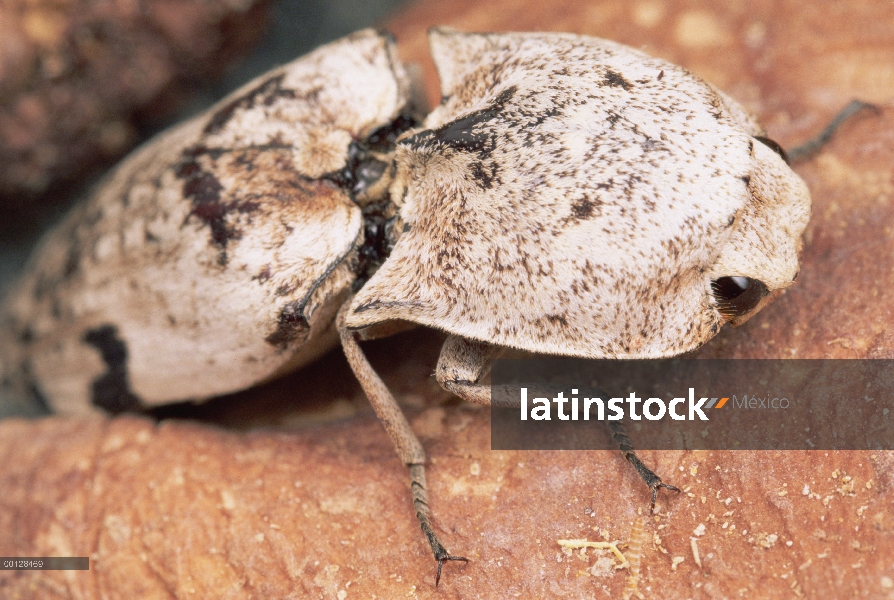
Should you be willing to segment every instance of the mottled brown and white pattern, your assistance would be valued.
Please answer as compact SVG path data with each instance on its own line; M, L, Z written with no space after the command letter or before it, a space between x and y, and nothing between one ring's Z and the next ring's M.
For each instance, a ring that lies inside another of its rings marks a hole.
M443 103L426 118L424 129L399 141L392 194L406 226L389 259L354 299L347 326L360 330L392 319L416 322L475 340L537 352L587 357L655 357L679 354L705 343L726 320L711 287L720 277L745 277L762 282L770 292L790 285L798 270L797 253L811 205L806 187L777 154L755 138L763 133L739 106L684 69L609 41L566 34L468 34L435 30L431 46L442 80Z
M334 43L253 82L206 113L151 142L128 159L48 237L0 313L1 394L31 396L59 411L123 410L184 399L201 399L249 387L306 363L340 341L351 366L410 473L414 510L438 564L467 559L450 554L436 536L426 491L425 453L395 399L365 358L357 339L383 336L416 324L449 332L435 372L441 386L474 403L504 402L483 383L492 360L507 348L580 357L648 358L679 354L705 343L727 322L741 323L797 277L800 237L811 211L807 188L785 163L785 154L738 104L685 70L613 42L568 34L472 34L435 29L430 40L442 81L443 102L417 126L412 86L388 38L369 30ZM620 424L612 424L613 435L656 499L659 488L674 490L639 460Z
M357 248L363 242L363 216L347 190L323 175L345 168L350 144L394 120L408 104L409 83L389 38L368 30L322 48L251 83L200 116L156 138L135 153L102 182L90 200L76 209L47 238L2 310L3 339L0 348L7 384L25 387L61 412L82 412L95 405L112 410L214 396L245 388L309 361L338 343L332 321L354 278Z

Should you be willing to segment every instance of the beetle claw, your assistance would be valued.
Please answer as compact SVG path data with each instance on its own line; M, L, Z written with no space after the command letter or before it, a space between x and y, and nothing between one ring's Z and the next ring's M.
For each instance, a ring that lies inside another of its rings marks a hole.
M652 496L650 506L650 513L654 512L655 503L657 498L658 490L661 488L663 488L677 492L681 492L681 490L674 485L664 483L659 479L649 486L652 493Z
M445 549L434 556L438 564L436 578L436 588L438 587L441 576L443 564L447 561L456 561L469 562L468 558L450 555Z

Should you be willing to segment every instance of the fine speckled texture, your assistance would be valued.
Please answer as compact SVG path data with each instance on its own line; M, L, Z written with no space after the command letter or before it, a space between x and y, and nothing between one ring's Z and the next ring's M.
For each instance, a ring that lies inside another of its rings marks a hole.
M60 412L83 412L96 405L113 411L186 399L201 399L245 388L315 358L336 344L332 320L354 277L352 262L362 238L362 213L345 190L321 176L345 167L350 143L394 119L408 101L406 74L393 59L393 45L384 35L366 31L324 47L249 84L202 115L149 142L106 178L90 201L80 206L47 238L3 308L1 352L8 396L16 384L35 393Z
M432 523L424 448L387 387L366 359L357 341L414 322L451 333L437 364L438 383L468 401L490 404L490 392L481 379L504 347L585 357L654 357L679 354L704 344L728 321L742 322L793 281L811 200L805 186L745 110L687 71L610 41L571 34L470 34L437 28L431 32L432 52L442 77L442 103L416 128L410 86L388 37L362 31L256 80L204 114L153 141L132 155L45 242L2 311L3 394L26 396L62 412L121 411L238 391L300 366L330 348L333 312L341 305L335 325L349 363L409 472L415 513L437 564L436 586L444 563L468 560L446 549ZM622 430L614 433L655 499L659 488L680 492L638 460ZM720 281L743 281L749 301L734 308Z
M469 34L437 28L431 32L431 48L442 78L442 102L416 130L406 113L413 102L409 81L388 38L368 30L336 42L252 82L200 116L149 143L131 156L49 237L0 313L5 395L29 396L62 412L82 412L94 407L117 411L235 392L304 364L333 345L332 319L352 283L359 289L345 323L368 337L392 328L388 322L413 322L497 346L584 357L658 357L689 351L713 337L727 320L747 320L767 299L732 317L718 301L711 283L725 276L759 280L768 297L791 284L798 271L797 255L811 200L803 183L763 140L763 131L741 106L684 69L605 39L567 34ZM467 400L479 395L444 384Z
M441 78L442 104L425 120L425 129L398 142L392 198L400 203L405 229L389 259L354 299L347 326L358 329L390 320L412 321L485 342L537 352L588 357L653 357L673 355L693 349L715 335L725 319L712 293L711 282L721 277L742 276L762 281L770 292L789 286L798 272L800 237L809 216L810 199L805 185L773 151L754 137L764 135L741 107L686 70L610 41L568 34L469 34L437 29L431 35L432 53Z

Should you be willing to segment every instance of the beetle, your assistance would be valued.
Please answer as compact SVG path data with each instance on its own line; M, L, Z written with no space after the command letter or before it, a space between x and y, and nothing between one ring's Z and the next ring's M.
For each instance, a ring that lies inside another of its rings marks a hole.
M427 500L424 451L390 392L368 363L358 342L419 325L448 333L434 373L441 386L468 401L490 404L489 364L506 349L589 358L655 358L680 354L706 343L726 323L741 324L794 281L811 199L805 185L787 164L784 152L740 105L685 69L616 43L586 36L554 33L466 33L440 28L429 35L441 82L442 102L424 116L417 86L397 57L392 38L369 29L331 43L252 82L202 114L147 143L118 166L44 241L0 311L4 398L28 398L61 412L129 410L187 399L199 400L249 387L307 364L339 343L410 474L414 509L441 573L444 561L467 559L449 554L433 531ZM614 436L655 497L661 487L676 490L640 462L621 429Z

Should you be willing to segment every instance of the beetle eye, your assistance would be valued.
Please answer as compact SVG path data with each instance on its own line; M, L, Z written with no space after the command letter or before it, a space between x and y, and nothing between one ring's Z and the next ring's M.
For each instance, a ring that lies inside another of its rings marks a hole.
M727 320L734 320L750 313L769 292L765 284L758 280L741 276L722 277L712 281L711 286L714 297L718 305L718 309Z
M783 159L786 164L790 164L789 158L787 154L783 148L775 141L767 137L761 136L754 136L756 140L757 140L772 150L776 153Z

